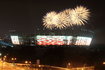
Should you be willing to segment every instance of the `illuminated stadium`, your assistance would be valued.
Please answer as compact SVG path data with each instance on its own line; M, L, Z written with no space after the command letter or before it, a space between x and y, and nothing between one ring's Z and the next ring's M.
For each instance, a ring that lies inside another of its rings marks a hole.
M25 44L30 45L28 44L39 45L44 45L42 46L49 45L74 45L85 46L89 46L91 43L93 36L93 32L89 30L85 29L80 29L76 27L76 29L73 29L69 30L71 29L59 30L61 31L57 30L50 30L52 31L48 30L48 31L44 29L45 30L41 30L43 32L39 32L41 31L39 30L38 30L36 35L32 36L25 37L23 34L23 36L21 35L11 35L11 40L14 45L21 45Z
M82 28L80 27L73 27L72 29L68 28L70 29L56 30L57 29L53 30L48 30L48 32L45 28L43 31L41 29L42 32L41 33L37 33L36 38L35 38L36 40L36 44L39 45L76 45L85 46L89 46L91 43L93 36L93 31L90 30L83 27ZM40 30L36 31L39 32L40 32Z

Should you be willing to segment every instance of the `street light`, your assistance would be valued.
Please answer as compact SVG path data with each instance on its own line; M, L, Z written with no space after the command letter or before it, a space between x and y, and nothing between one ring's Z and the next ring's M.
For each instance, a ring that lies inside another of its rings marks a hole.
M70 68L71 67L71 63L70 62L67 64L67 68Z
M25 61L25 64L29 63L27 62L29 61Z
M2 56L2 54L0 54L2 57L1 61L2 59L2 70L3 70L3 68L4 64L3 66L5 59L6 61L7 56L5 55L6 56Z
M0 62L2 59L2 53L0 53Z
M105 62L102 63L105 65Z
M12 61L14 61L18 58L11 58Z
M30 63L31 65L31 61L25 61L25 64L29 64Z
M5 61L7 57L6 55L3 57L3 61Z
M69 66L72 64L68 63Z
M0 56L2 56L2 53L0 53Z
M17 59L18 58L11 58L13 65Z
M31 64L31 61L28 62Z

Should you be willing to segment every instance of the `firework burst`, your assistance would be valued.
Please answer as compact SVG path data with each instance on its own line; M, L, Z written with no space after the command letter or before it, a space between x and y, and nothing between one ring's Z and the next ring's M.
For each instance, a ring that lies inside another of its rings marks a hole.
M71 19L71 9L67 9L59 13L60 17L60 19L63 25L65 25L65 27L67 27L72 26Z
M59 13L58 13L54 11L48 13L44 16L43 21L44 24L43 24L45 27L50 29L57 28L61 29L75 25L84 25L87 21L89 19L90 13L88 9L82 6L78 6L74 9L67 9Z
M50 29L57 28L61 29L65 27L64 23L63 25L61 20L60 16L61 18L60 14L59 14L54 11L52 12L50 12L45 15L47 16L44 16L43 21L44 24L43 24L45 27Z
M51 29L56 27L57 24L58 26L58 21L59 23L57 13L54 11L51 12L47 13L46 16L44 16L43 20L44 24L43 25L47 28Z
M83 19L84 20L88 20L90 15L89 9L86 8L82 6L77 6L77 8L75 8L75 10L79 17Z
M89 13L90 13L88 9L82 6L78 6L74 9L72 9L70 17L71 17L71 20L74 25L84 25L84 22L88 22L87 21L89 18Z

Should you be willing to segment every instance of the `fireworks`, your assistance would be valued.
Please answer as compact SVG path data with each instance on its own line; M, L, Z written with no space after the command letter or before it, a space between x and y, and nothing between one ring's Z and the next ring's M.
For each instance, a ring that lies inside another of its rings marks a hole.
M43 20L44 24L43 25L47 28L51 29L55 28L59 28L60 29L65 27L63 23L62 25L62 22L60 18L60 15L54 11L52 12L50 12L45 15L47 16L44 16Z
M70 20L71 16L70 18L71 9L67 9L59 13L59 18L63 26L64 25L66 27L72 26L71 22L71 18Z
M58 17L56 12L54 10L53 12L47 13L46 16L44 16L43 20L44 24L43 25L47 28L51 29L55 27L56 27L56 26L58 23Z
M89 16L89 12L90 14L89 10L84 7L80 6L76 8L71 11L71 17L70 15L72 23L75 25L84 25L84 22L88 22L86 21L90 18L88 18Z
M88 9L82 6L78 6L74 9L67 9L63 11L58 13L54 11L48 13L44 16L43 21L44 24L43 24L45 27L50 29L57 28L61 29L64 28L75 25L84 25L87 21L88 20L90 15L88 14L90 13Z

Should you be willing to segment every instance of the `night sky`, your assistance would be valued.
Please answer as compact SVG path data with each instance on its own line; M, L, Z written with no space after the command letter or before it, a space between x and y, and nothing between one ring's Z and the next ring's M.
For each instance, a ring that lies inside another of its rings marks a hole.
M90 19L88 23L94 31L95 32L94 37L93 43L96 44L105 44L105 36L104 38L105 34L105 13L104 15L105 10L104 5L104 1L100 0L60 0L62 1L58 0L52 0L46 1L48 0L41 0L43 1L39 0L38 1L34 0L14 0L8 1L4 0L6 1L0 1L0 35L8 34L9 30L16 30L17 32L30 33L35 33L36 29L38 28L42 28L42 19L44 15L48 12L53 11L57 11L57 12L61 11L65 9L72 8L76 8L74 7L79 6L81 5L86 7L91 10L91 15Z

